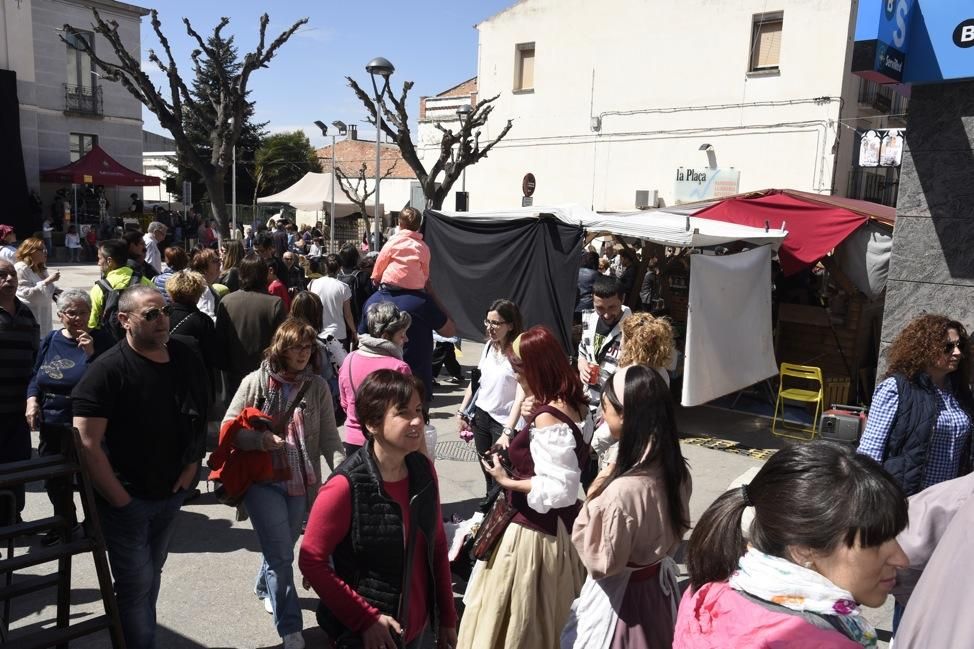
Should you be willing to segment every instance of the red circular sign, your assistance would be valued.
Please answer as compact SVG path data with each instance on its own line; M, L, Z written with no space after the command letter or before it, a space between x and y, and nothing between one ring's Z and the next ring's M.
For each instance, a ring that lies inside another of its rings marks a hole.
M528 197L532 196L535 190L536 186L536 181L535 177L532 173L528 173L523 177L522 184L522 191L524 196Z

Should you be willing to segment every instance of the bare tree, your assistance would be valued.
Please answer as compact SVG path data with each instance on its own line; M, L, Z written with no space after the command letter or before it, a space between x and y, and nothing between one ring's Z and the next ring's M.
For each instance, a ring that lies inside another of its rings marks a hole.
M478 102L456 133L438 123L434 126L442 132L439 155L428 171L420 159L411 136L406 105L408 93L414 85L411 80L403 84L401 95L396 97L388 85L384 83L378 99L382 110L382 131L397 144L404 160L412 169L423 190L428 207L439 209L455 182L461 177L463 170L485 158L493 147L507 135L514 123L509 119L498 136L484 146L480 145L480 134L494 108L493 103L499 95ZM346 77L348 83L367 110L370 123L376 124L376 102L350 77ZM454 156L453 149L458 145L458 153L453 161Z
M203 178L211 203L213 217L221 223L226 222L225 176L232 163L233 149L239 139L247 105L247 86L251 75L257 68L266 68L279 49L308 19L298 20L266 47L266 30L269 23L269 14L262 14L259 23L259 40L256 49L244 56L243 64L238 73L228 75L220 65L214 66L218 73L218 90L206 90L206 100L215 117L207 117L180 75L168 40L163 33L157 10L151 10L151 24L167 57L165 63L153 50L149 50L149 59L167 76L168 94L156 86L141 68L139 52L126 48L118 32L118 23L113 20L106 21L93 9L94 22L91 26L94 32L103 36L108 42L119 62L113 63L98 57L82 32L70 25L64 25L64 33L73 38L71 43L62 35L62 40L86 52L108 80L119 82L158 118L160 125L171 133L179 151L187 162ZM196 114L204 124L209 122L211 154L207 160L193 145L183 128L183 112ZM194 73L201 77L205 59L218 59L218 55L191 25L190 20L183 18L186 31L199 45L191 54ZM223 17L212 33L218 39L229 18Z
M342 191L349 200L358 207L363 218L367 216L367 206L370 198L375 192L375 185L373 181L370 189L369 182L373 177L367 176L368 166L364 161L354 178L346 174L340 167L336 167L336 178ZM381 174L380 182L392 175L395 170L398 159Z

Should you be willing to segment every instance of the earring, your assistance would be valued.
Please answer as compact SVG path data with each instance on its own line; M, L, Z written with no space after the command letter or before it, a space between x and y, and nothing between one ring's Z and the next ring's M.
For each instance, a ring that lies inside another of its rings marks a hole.
M806 561L802 564L804 568L811 569L813 565L813 562L811 561Z

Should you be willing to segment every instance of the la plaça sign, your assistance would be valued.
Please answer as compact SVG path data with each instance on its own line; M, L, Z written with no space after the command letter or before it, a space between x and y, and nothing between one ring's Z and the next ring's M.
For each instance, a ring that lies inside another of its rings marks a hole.
M735 169L695 168L679 167L676 171L674 186L674 203L679 204L714 198L720 198L737 194L739 189L740 171Z
M909 86L970 78L974 78L974 3L969 0L859 0L851 72L883 84L896 84L901 92L909 94Z

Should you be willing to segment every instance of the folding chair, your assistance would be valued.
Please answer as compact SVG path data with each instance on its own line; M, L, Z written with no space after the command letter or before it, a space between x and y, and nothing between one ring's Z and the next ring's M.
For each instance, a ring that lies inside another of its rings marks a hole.
M817 434L817 423L823 410L824 400L824 385L821 369L817 367L783 363L780 367L778 395L772 422L772 433L776 436L806 441L813 439ZM811 424L807 425L786 420L784 416L785 401L796 401L804 404L815 403L815 412ZM799 380L802 387L786 387L786 377ZM812 387L808 384L814 384L818 387Z

